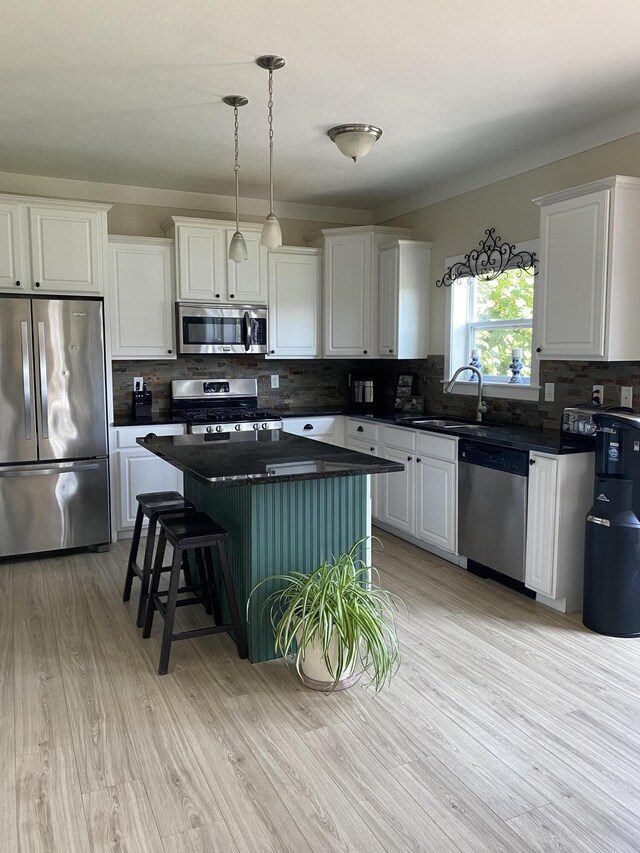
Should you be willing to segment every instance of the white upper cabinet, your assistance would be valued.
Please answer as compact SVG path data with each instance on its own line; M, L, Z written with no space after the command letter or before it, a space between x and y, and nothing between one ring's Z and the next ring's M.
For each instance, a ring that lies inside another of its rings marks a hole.
M269 317L269 354L274 357L316 358L321 355L320 326L320 250L311 248L284 247L269 252L268 271Z
M14 289L23 288L25 284L25 266L23 258L24 246L24 237L21 219L21 209L20 205L0 201L0 287Z
M228 247L235 229L228 221L173 217L162 226L167 236L175 238L177 293L178 301L189 302L233 304L267 304L267 250L260 245L261 225L241 223L241 229L247 245L248 259L238 264L228 260Z
M381 246L394 238L402 242L411 236L411 230L378 226L325 229L308 236L307 242L324 248L323 297L324 357L378 358L384 342L385 354L389 357L398 357L396 353L400 331L398 326L402 278L398 278L397 268L404 268L398 257L387 256L381 261ZM384 276L384 288L379 288L379 269L381 262ZM396 246L400 257L403 253L399 242ZM387 319L389 308L393 316ZM413 322L422 323L419 316ZM426 327L421 330L426 336Z
M238 263L227 259L227 288L229 299L235 303L239 303L255 305L267 303L268 255L268 250L260 244L260 231L253 231L246 230L244 225L240 225L246 242L248 256L246 260ZM225 254L228 258L228 248L236 228L226 229Z
M106 214L111 206L55 201L22 197L0 196L0 289L39 291L64 294L98 295L103 293L106 272L107 228Z
M385 358L426 358L429 353L428 323L431 243L403 240L396 240L390 244L382 247L379 252L378 346L378 356Z
M153 359L175 359L174 326L174 270L173 241L167 239L111 237L109 241L109 280L108 301L110 318L112 353L112 358Z
M539 358L613 361L620 360L636 360L640 358L640 338L637 333L637 318L640 314L640 290L637 286L637 272L640 262L640 180L619 176L536 199L541 208L540 241L540 272L536 282L535 324L534 339Z

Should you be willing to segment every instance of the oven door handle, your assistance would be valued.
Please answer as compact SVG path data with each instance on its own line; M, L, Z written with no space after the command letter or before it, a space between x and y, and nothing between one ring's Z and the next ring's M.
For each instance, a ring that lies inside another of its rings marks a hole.
M247 352L250 350L252 342L251 327L251 319L248 311L245 311L243 320L244 326L244 348Z

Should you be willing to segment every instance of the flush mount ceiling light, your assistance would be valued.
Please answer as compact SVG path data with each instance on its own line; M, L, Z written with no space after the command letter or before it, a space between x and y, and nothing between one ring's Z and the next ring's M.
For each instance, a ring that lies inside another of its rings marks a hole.
M234 108L234 162L235 184L235 211L236 229L229 246L229 259L237 263L240 263L248 258L248 253L245 240L239 229L239 173L240 169L239 160L239 136L238 109L248 103L248 99L243 96L233 95L222 98L224 103Z
M282 237L280 224L274 213L273 186L273 71L280 69L285 65L285 60L281 57L273 55L264 55L256 58L256 63L262 68L268 70L269 74L268 95L269 157L269 177L270 205L269 214L266 219L261 232L261 245L271 249L282 247Z
M368 154L382 134L382 129L366 124L344 124L332 128L327 132L329 137L344 155L351 158L354 162Z

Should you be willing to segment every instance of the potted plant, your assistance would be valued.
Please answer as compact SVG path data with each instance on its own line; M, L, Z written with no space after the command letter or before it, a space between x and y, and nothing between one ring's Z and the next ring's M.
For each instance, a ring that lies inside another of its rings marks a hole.
M310 573L295 572L270 576L255 586L250 597L264 584L278 582L282 585L265 599L264 608L269 608L274 632L274 649L285 657L292 654L297 671L306 687L319 690L338 690L350 687L365 673L378 692L389 681L399 666L400 656L395 620L398 598L371 581L371 575L378 572L357 556L365 540L359 540L349 551L327 561Z

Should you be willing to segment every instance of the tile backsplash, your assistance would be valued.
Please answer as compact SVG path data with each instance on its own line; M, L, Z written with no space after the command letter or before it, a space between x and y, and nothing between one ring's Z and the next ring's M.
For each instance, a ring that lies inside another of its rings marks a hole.
M344 405L347 401L349 371L355 370L375 370L380 378L379 387L384 394L376 400L382 405L392 407L398 373L414 372L418 378L417 393L424 395L426 412L473 418L475 411L474 397L443 394L444 357L438 355L415 361L267 360L261 356L223 357L181 357L173 361L113 361L114 412L117 416L129 414L133 376L143 376L153 395L153 413L167 413L171 404L170 380L206 377L242 378L257 377L259 405L276 408ZM634 393L633 409L640 413L640 362L615 362L609 363L558 361L541 361L540 384L555 383L555 402L545 403L541 392L541 402L513 401L489 398L487 419L491 421L557 429L564 406L590 402L592 385L604 385L604 404L620 405L620 386L632 386ZM272 390L270 380L272 374L278 374L280 387Z

